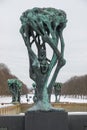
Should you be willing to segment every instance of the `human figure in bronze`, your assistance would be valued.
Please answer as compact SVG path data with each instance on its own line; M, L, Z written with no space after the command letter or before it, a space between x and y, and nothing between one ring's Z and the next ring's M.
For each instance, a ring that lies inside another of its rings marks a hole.
M66 26L67 19L66 18L66 14L64 11L52 8L34 8L25 11L20 18L22 25L20 29L20 31L24 40L26 46L28 51L30 67L30 78L35 82L37 91L37 101L34 105L30 110L43 110L47 111L49 110L53 110L53 108L50 103L49 100L49 95L50 95L56 79L60 69L64 66L66 62L64 58L64 47L63 30ZM53 54L52 59L49 59L49 57L47 57L47 46L48 44L53 51ZM56 68L53 74L50 82L48 83L50 75L55 65L56 65ZM35 52L34 47L35 45L37 49L37 52ZM60 43L60 49L58 48L59 46Z

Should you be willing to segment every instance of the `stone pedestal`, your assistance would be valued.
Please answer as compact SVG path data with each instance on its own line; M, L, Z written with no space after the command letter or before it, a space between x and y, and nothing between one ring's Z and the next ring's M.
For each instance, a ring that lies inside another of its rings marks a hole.
M67 112L61 111L29 111L25 113L25 130L68 130L68 117Z

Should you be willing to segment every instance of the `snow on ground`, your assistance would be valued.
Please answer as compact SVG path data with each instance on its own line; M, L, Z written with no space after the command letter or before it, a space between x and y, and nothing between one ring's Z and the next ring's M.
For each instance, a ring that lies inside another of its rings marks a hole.
M61 95L60 102L62 102L75 103L87 103L87 99L76 98L72 98L66 97L66 99L63 95L62 97Z
M69 115L87 115L87 112L68 112Z
M63 96L61 96L60 101L61 102L67 103L65 102L72 103L87 103L87 99L83 99L79 98L80 99L75 98L71 98L67 97L66 98ZM12 102L12 97L11 96L5 97L7 96L0 96L0 107L4 107L12 105L11 100ZM29 104L33 103L33 94L29 94L27 97L28 97L28 102L27 100L26 95L21 96L21 103L29 103ZM55 102L55 95L52 95L51 98L51 102Z
M12 106L13 105L12 102L12 97L10 96L0 96L0 109L1 107ZM22 96L21 97L21 103L27 103L27 102L26 95ZM29 102L28 103L33 103L32 97L33 99L33 94L29 94L28 96L29 98Z

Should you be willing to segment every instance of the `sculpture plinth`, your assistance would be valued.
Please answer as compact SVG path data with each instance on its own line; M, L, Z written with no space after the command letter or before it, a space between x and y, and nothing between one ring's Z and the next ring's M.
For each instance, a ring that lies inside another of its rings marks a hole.
M53 108L49 102L49 98L51 93L52 88L54 84L58 73L61 68L65 65L64 52L64 41L62 32L66 25L67 20L66 19L66 15L64 11L55 9L53 8L33 8L33 9L25 11L22 15L20 19L22 24L20 31L24 40L26 46L28 51L30 66L30 78L35 82L36 86L37 94L36 99L37 97L35 104L30 110L43 110L47 111L49 110L53 110ZM53 54L52 59L49 59L49 56L48 58L46 53L47 49L47 44L50 46L53 51ZM51 72L53 69L56 64L56 68L53 75L49 85L48 82ZM35 45L37 49L37 53L32 47L32 45ZM58 41L60 44L60 48L62 49L58 49ZM60 43L59 41L60 39Z
M28 130L68 130L68 116L66 112L62 111L61 112L59 111L51 111L53 112L47 111L42 111L44 112L40 111L28 111L30 112L26 112L25 117L25 129Z

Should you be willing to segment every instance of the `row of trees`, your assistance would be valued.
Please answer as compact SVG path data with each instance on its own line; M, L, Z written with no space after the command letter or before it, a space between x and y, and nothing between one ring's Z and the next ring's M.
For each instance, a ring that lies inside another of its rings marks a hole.
M82 96L82 95L86 96L87 94L87 75L83 75L85 76L75 76L68 80L67 82L63 83L61 93L63 95L78 95Z

